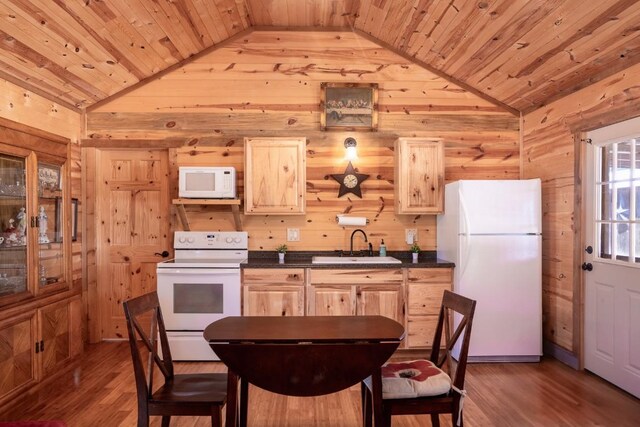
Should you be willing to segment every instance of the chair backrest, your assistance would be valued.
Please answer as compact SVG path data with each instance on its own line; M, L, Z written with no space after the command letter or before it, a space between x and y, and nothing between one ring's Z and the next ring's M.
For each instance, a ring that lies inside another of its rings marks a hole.
M153 392L153 383L155 367L159 369L166 381L174 376L173 366L164 323L157 294L153 292L122 302L127 322L127 326L134 370L138 400L139 405L144 404ZM143 362L143 356L141 350L141 344L149 351L146 363L146 370ZM149 321L150 315L150 328L144 328L142 321ZM162 359L158 354L158 336L162 353Z
M472 324L476 301L470 299L449 291L445 289L434 338L430 360L439 367L447 372L450 376L454 385L461 390L463 389ZM452 353L455 345L459 351L456 362ZM454 331L451 324L455 316L456 327Z

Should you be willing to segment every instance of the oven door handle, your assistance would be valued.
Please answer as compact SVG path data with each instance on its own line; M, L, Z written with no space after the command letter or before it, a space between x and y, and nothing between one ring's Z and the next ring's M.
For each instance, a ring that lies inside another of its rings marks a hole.
M170 269L157 269L157 275L205 275L209 276L224 275L240 275L240 268L219 268L215 269L211 268L172 268Z

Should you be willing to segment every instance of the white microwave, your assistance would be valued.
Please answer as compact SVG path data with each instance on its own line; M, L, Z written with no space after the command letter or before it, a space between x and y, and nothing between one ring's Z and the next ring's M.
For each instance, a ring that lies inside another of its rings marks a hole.
M184 198L211 198L215 199L222 198L236 198L236 172L234 167L179 167L179 197Z

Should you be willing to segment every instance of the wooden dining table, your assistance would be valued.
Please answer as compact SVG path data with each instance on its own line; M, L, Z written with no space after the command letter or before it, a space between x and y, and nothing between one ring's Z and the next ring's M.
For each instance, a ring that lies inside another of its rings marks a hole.
M380 369L398 347L405 334L403 326L391 319L381 316L345 316L253 317L231 316L211 323L204 331L204 336L213 350L227 367L229 372L226 418L226 425L246 427L248 408L248 385L252 384L268 391L289 396L315 396L338 392L358 383L367 377L372 376L374 419L376 427L380 425L381 418L378 414L382 397Z

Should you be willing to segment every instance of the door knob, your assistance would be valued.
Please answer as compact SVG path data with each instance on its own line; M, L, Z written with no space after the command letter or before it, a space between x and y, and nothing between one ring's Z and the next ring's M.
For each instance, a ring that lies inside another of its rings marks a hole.
M581 269L587 271L592 271L593 269L593 265L590 263L586 263L586 262L582 264Z
M164 258L166 258L171 254L166 250L161 253L154 253L154 255L160 256Z
M585 250L588 254L592 254L593 252L593 247L591 246L587 246L585 249Z

